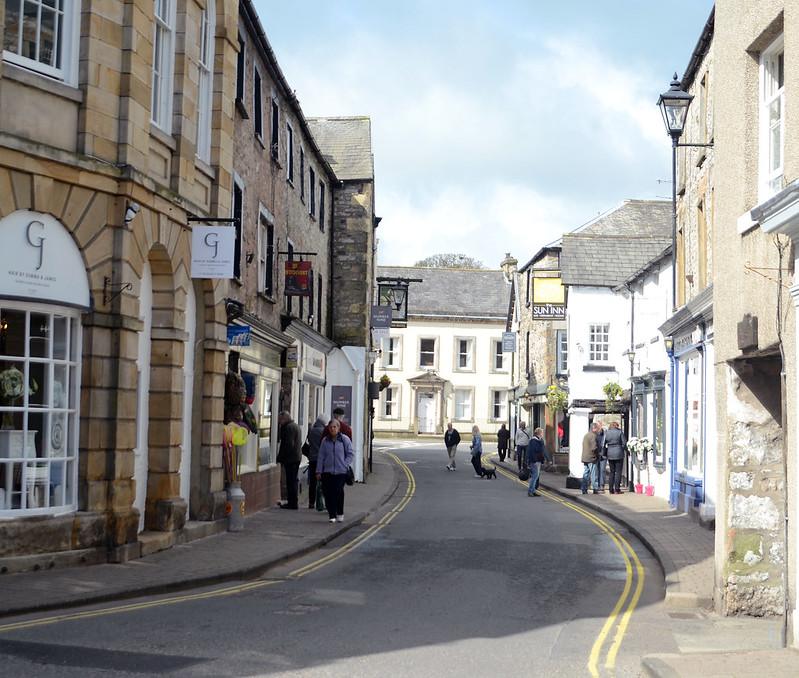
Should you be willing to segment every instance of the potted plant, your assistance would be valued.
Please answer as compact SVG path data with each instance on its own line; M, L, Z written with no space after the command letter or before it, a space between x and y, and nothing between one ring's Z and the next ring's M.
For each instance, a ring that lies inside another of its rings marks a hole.
M655 487L651 485L649 475L648 455L652 448L652 443L647 437L631 437L627 443L627 450L633 457L635 465L639 471L639 480L640 482L640 474L643 469L647 469L647 478L646 495L653 496ZM643 483L639 482L634 485L636 493L644 493Z
M607 412L616 412L618 401L623 393L622 387L616 382L607 382L602 388L603 392L605 395L605 401Z
M379 383L379 390L382 391L386 389L391 384L391 380L388 375L385 374L380 377Z
M554 412L565 411L568 405L568 393L555 384L548 386L547 393L547 406Z

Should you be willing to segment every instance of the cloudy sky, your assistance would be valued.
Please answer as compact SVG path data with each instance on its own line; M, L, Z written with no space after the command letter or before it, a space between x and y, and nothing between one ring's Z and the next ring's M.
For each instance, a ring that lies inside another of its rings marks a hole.
M628 198L669 197L670 162L670 144L655 103L674 71L683 72L712 6L712 0L673 0L669 4L644 0L404 0L356 0L285 2L254 0L282 68L308 116L370 115L376 168L377 214L384 218L378 230L381 264L409 265L430 254L460 251L496 268L507 250L526 262L537 249Z

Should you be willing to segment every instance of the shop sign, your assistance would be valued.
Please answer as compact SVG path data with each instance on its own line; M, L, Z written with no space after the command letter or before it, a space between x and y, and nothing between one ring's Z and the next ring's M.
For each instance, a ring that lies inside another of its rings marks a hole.
M21 209L0 220L0 249L4 254L4 263L0 269L0 297L7 297L57 303L88 309L91 304L88 278L80 251L68 230L51 215Z
M515 332L503 332L502 337L502 347L503 353L512 353L516 352L516 340L517 336Z
M333 385L331 388L331 411L341 407L344 411L344 420L348 422L352 422L352 386L346 385Z
M286 349L286 361L285 366L288 368L297 368L299 365L299 346L291 346Z
M311 296L312 262L308 261L287 261L285 264L285 294L288 296Z
M549 303L532 303L532 315L534 320L565 320L566 309L565 304Z
M372 330L373 344L379 346L383 339L388 339L390 335L390 331L392 319L392 307L387 305L372 305L371 310L371 326Z
M324 353L305 345L303 356L303 370L304 372L318 377L324 379L325 375L325 361L326 357Z
M228 325L227 330L227 340L229 345L232 346L245 347L250 346L251 326L232 325Z
M215 226L193 225L192 230L192 244L191 277L199 279L232 279L234 275L234 264L236 229L231 226Z

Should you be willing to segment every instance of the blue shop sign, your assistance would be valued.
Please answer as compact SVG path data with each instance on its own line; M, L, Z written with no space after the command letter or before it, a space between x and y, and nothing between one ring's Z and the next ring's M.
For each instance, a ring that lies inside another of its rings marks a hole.
M233 325L228 325L227 330L227 341L230 346L234 346L243 347L250 346L250 337L251 327L249 326Z

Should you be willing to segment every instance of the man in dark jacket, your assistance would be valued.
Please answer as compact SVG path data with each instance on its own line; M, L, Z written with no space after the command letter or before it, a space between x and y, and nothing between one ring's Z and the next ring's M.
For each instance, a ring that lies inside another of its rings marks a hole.
M503 423L497 434L497 445L500 461L504 461L506 456L508 453L508 447L510 436L510 432L504 423Z
M448 455L449 461L448 465L446 467L448 471L456 471L456 463L455 458L457 445L459 444L461 439L459 433L450 422L447 426L447 430L444 435L444 440Z
M625 435L620 429L619 422L613 421L610 426L604 437L604 450L610 466L610 472L609 485L611 494L620 494L621 477L624 459L627 440Z
M530 470L530 478L528 488L528 496L539 496L537 489L541 466L545 459L545 447L542 428L535 428L533 436L528 443L526 451L526 463Z
M595 476L595 468L598 457L597 440L597 434L601 428L601 424L595 421L590 430L585 435L582 442L582 454L581 458L584 468L581 484L582 494L587 494L589 480L592 484L594 494L598 492Z
M283 466L286 483L286 504L281 504L281 508L298 510L298 473L302 455L302 434L300 428L292 419L288 411L281 411L278 417L278 421L280 429L280 437L278 453L276 461Z

